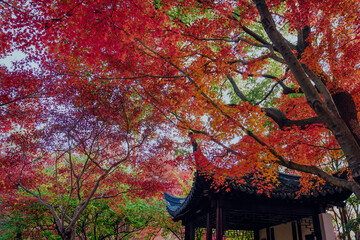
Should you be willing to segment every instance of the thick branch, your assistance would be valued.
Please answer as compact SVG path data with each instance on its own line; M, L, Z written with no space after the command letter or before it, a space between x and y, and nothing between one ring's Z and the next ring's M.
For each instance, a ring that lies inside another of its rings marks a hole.
M271 108L263 108L266 113L266 115L272 119L278 124L279 128L284 130L286 128L296 126L302 128L300 129L304 129L309 126L313 124L322 124L322 123L318 117L314 117L306 119L298 120L291 120L287 118L285 114L281 111L277 109Z

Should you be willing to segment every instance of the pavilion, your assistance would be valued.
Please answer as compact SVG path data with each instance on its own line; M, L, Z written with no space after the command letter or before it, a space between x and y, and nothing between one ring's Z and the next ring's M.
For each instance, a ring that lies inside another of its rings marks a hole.
M262 194L253 182L255 179L254 175L250 175L241 183L228 179L226 188L215 189L211 186L212 178L202 176L196 172L191 192L185 197L176 197L166 193L167 210L173 217L174 222L181 220L185 228L185 240L195 240L195 229L200 228L206 229L206 240L213 239L213 228L217 240L223 239L226 230L249 230L254 231L254 240L334 240L335 236L330 216L325 210L330 206L344 206L344 200L350 196L351 192L327 183L319 190L314 190L304 194L299 194L300 186L300 177L287 174L279 173L278 182L270 192Z

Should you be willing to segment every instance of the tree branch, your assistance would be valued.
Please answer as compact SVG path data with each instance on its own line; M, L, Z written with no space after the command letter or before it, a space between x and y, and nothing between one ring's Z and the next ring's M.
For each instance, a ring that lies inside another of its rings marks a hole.
M234 80L231 76L230 74L228 75L227 76L227 77L231 84L235 92L235 93L242 101L249 102L249 101L246 97L241 91L238 87Z
M245 26L241 26L241 29L243 29L245 33L249 34L251 36L257 41L263 44L264 45L271 46L271 43L268 42L259 35L251 30ZM278 50L274 48L275 52L276 51Z
M319 91L323 97L327 105L331 111L339 116L341 116L340 115L332 98L330 94L322 80L309 68L306 64L302 63L302 66L306 73L315 84L316 87Z
M318 117L308 118L310 119L296 120L291 120L287 118L285 114L281 111L277 109L271 108L263 108L267 116L274 120L278 125L280 129L284 130L288 127L298 126L302 129L305 129L307 126L318 123L318 124L322 123ZM238 87L233 78L229 75L227 77L229 80L237 96L243 101L249 102L249 101L246 97L241 91Z
M300 127L300 129L304 129L309 126L315 124L322 124L322 122L319 117L314 117L306 119L296 120L291 120L287 118L285 114L281 111L277 109L271 108L264 108L265 114L276 122L280 129L285 130L286 128L290 128L294 126Z

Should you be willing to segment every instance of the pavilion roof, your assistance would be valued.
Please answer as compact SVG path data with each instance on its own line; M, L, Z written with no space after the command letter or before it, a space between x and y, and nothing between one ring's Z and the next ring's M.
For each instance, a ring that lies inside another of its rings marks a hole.
M277 179L279 184L271 183L269 184L274 184L272 191L266 192L258 191L262 187L253 183L256 179L254 173L242 179L245 181L234 181L234 179L227 179L226 184L228 187L214 189L211 185L212 181L211 177L207 178L196 173L190 193L185 197L175 197L165 192L165 197L167 204L167 211L173 216L175 221L182 219L186 215L190 212L196 212L203 205L210 195L216 198L223 197L234 200L238 202L272 202L276 201L276 204L286 203L287 204L309 204L320 204L324 206L332 205L339 206L343 205L343 201L351 195L351 192L327 183L323 184L319 190L311 190L306 193L298 193L301 188L300 181L300 176L296 176L282 173L279 173Z

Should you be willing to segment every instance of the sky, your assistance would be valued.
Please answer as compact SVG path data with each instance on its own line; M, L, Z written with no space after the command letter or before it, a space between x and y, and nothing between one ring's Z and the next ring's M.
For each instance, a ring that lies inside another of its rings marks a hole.
M20 51L14 51L11 55L6 57L2 59L0 59L0 65L4 65L9 68L12 68L13 62L21 60L25 58L26 56L26 54Z

